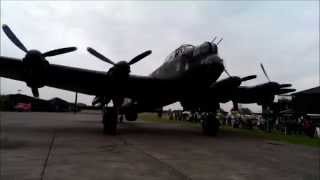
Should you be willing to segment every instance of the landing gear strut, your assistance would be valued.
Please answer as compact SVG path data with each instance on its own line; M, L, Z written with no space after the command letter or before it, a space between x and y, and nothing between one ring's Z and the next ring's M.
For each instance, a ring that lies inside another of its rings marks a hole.
M206 135L212 136L216 136L218 132L220 124L219 120L216 118L216 114L214 113L208 113L202 117L202 125L203 133Z
M103 125L104 129L103 130L105 134L115 135L117 130L118 114L116 108L105 108L103 111Z

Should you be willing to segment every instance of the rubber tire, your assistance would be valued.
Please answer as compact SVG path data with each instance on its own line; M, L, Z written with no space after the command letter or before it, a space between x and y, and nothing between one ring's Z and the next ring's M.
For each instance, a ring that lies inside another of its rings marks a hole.
M117 131L117 124L118 120L117 117L117 113L115 109L111 108L106 110L105 111L103 114L103 130L104 134L115 135L116 135Z

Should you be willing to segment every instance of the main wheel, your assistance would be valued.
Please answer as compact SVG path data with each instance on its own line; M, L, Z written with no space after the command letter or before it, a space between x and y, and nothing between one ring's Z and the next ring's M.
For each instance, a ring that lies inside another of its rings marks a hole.
M209 114L204 116L202 121L202 125L203 133L206 135L212 136L216 136L219 130L219 128L220 124L218 119L216 117L214 113L209 113Z
M105 110L103 114L103 121L104 133L106 134L115 135L117 130L117 117L118 115L116 109L112 108L109 108Z

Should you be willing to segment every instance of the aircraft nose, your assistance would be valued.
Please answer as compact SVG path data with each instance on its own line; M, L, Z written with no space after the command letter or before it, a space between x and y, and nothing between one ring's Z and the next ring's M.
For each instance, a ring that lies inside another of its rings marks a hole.
M201 64L207 67L210 71L212 70L220 72L220 71L222 72L224 70L223 59L216 55L212 55L208 56L206 58L202 59Z
M212 65L224 67L223 65L223 61L219 56L215 55L212 55L208 56L206 58L202 59L201 64L210 65Z

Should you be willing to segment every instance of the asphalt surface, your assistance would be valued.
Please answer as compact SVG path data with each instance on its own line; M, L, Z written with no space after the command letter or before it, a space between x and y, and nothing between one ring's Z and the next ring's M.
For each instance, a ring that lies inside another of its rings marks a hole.
M72 114L73 113L26 113L0 112L1 128L1 174L0 179L6 180L17 179L66 179L70 180L105 179L152 179L200 179L249 180L279 179L284 180L320 180L319 160L320 154L319 149L304 146L273 142L237 136L233 134L224 133L217 137L206 137L201 134L201 129L194 127L188 127L177 124L169 124L138 122L121 123L118 136L107 136L102 134L101 114L97 112Z

